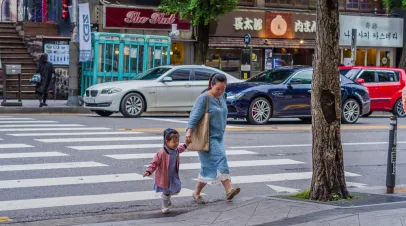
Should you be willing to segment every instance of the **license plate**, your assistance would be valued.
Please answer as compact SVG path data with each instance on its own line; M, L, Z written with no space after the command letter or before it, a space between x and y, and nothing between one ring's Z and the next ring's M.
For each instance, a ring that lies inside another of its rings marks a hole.
M87 103L95 103L95 98L86 98L83 100Z

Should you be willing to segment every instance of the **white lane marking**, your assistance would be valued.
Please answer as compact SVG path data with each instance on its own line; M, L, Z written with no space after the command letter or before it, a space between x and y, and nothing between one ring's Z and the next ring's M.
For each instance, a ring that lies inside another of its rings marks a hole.
M28 158L45 157L53 157L64 156L68 156L70 155L58 152L31 152L27 153L10 153L0 154L0 159L5 159L24 158Z
M243 161L228 161L228 166L231 167L236 167L265 166L287 165L290 164L304 164L304 162L297 161L289 159L274 159L270 160L263 160ZM180 169L182 170L195 169L200 169L200 163L183 163L185 164L180 164ZM234 178L233 176L233 180L234 182Z
M0 128L8 128L25 127L80 127L85 125L75 124L40 124L38 125L0 125Z
M257 175L237 176L233 176L232 179L232 183L235 184L257 183L268 182L285 181L296 180L311 179L312 177L312 172L302 172L298 173L289 173L273 174ZM345 176L350 177L352 177L361 176L361 175L353 173L347 172L345 172ZM193 179L196 180L198 179Z
M299 189L292 188L286 187L284 187L272 185L266 185L278 193L297 193L301 190Z
M0 118L0 120L35 120L37 119L31 118Z
M112 150L117 149L115 150L122 149L131 149L150 148L159 148L163 147L163 144L161 143L157 143L159 144L139 144L119 145L102 145L82 146L69 146L67 147L76 150Z
M72 131L87 130L91 131L98 130L111 130L111 128L97 127L74 127L70 128L14 128L4 129L0 129L0 132L21 132L36 131L34 132L43 131Z
M71 136L96 135L131 135L142 134L142 132L77 132L67 133L61 132L63 133L23 133L7 134L7 135L19 137L24 137L49 136Z
M294 147L310 147L313 145L311 144L292 144L288 145L272 145L254 146L242 146L230 147L228 148L235 149L239 149L244 148L242 149L255 148L275 148ZM387 142L362 142L358 143L342 143L342 145L350 146L359 145L385 145L389 143ZM405 144L406 142L406 141L399 141L396 143L401 144Z
M81 168L98 167L107 166L107 165L96 162L88 161L90 162L74 162L54 163L30 164L18 165L0 165L0 172L9 171L17 171L36 170L59 169L77 168Z
M48 139L34 139L34 140L46 143L62 143L83 142L98 142L119 141L144 141L159 140L163 140L163 136L148 136L142 137L139 136L135 137L96 137L98 138L93 137L73 138L68 138Z
M157 121L171 122L178 123L188 124L188 121L177 120L171 119L154 118L141 118L143 119ZM231 126L227 125L226 127L231 128L242 128L244 127Z
M350 182L346 181L346 184L348 188L355 188L353 187L358 188L363 188L367 186L367 184L358 183L354 182Z
M58 123L58 121L0 121L0 124L32 124L47 123Z
M161 199L161 194L154 191L143 191L137 192L115 193L94 195L78 196L70 196L50 198L43 198L22 200L0 201L0 211L8 211L29 209L44 208L67 206L82 205L94 204L115 203L124 202L139 201L148 200ZM185 197L191 197L193 193L193 190L183 188L179 194L172 198Z
M146 159L153 158L156 153L141 153L137 154L126 154L106 155L103 156L107 157L121 160L126 159ZM256 152L254 152L242 150L229 150L231 151L226 151L226 155L250 155L259 154ZM198 153L196 152L188 151L180 154L180 157L198 157Z
M18 188L35 187L51 186L70 185L86 184L103 183L116 182L131 181L146 180L150 180L153 178L147 177L143 178L143 175L138 174L134 173L130 173L128 174L115 174L105 175L87 176L69 177L47 178L30 179L10 180L6 180L0 181L0 189Z
M34 147L34 146L23 144L0 144L0 149L13 148L29 148Z

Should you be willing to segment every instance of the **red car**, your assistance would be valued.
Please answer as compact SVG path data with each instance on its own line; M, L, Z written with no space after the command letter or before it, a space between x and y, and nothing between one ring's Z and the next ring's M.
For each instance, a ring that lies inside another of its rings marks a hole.
M340 73L344 75L348 78L367 87L371 98L371 111L363 116L367 117L374 111L388 111L399 117L405 117L405 112L403 108L402 97L402 91L406 84L406 74L404 70L399 68L368 67L351 67L351 70L347 71L350 67L339 67Z

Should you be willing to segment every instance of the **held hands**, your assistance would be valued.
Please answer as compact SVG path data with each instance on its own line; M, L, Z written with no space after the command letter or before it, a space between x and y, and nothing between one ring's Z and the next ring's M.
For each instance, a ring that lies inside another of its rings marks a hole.
M185 138L186 142L186 145L189 146L189 144L190 144L192 140L191 141L192 129L188 129L186 133L186 140Z

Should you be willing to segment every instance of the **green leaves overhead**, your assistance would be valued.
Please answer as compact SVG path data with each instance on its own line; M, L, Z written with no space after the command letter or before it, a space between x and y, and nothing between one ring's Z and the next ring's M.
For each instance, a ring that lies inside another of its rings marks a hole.
M179 13L181 18L188 20L195 26L203 22L205 25L209 24L210 20L215 20L217 21L220 15L228 13L235 9L237 6L238 0L162 0L158 10L168 14Z

